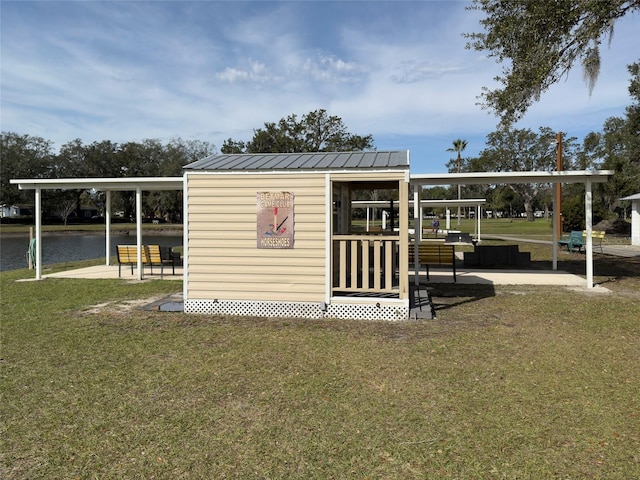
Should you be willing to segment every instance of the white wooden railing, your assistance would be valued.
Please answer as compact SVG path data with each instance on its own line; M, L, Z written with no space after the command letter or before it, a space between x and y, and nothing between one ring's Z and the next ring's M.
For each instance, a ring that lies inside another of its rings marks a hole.
M369 236L357 235L333 235L333 292L399 294L399 288L395 274L397 264L398 236L386 235Z

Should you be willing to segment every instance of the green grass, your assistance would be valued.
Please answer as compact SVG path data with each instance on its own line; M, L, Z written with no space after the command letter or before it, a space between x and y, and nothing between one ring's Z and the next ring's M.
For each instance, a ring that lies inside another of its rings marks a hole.
M612 291L606 294L554 287L441 285L432 290L438 320L396 323L360 321L233 318L150 311L126 307L136 301L176 292L176 282L48 279L38 282L15 282L34 274L25 270L1 273L0 477L4 479L149 478L436 479L640 479L640 421L638 360L640 353L640 260L596 255L597 280ZM583 255L562 255L564 266L581 269ZM548 252L533 245L536 261L547 262Z
M482 219L481 224L481 235L521 235L540 240L552 240L552 221L542 218L536 218L534 222L529 222L521 217L512 219ZM75 225L43 225L43 232L104 232L104 224L77 224ZM452 219L450 225L452 230L459 230L473 234L478 225L474 219L462 219L459 226L456 219ZM29 233L29 225L22 225L0 224L0 235L11 233ZM182 224L152 224L144 223L143 230L182 230ZM110 225L112 230L136 230L136 223L118 223ZM608 234L605 238L605 243L611 241L624 243L629 241L630 237L616 238ZM362 220L358 220L353 223L364 230L366 222ZM380 221L370 223L371 225L380 226ZM426 221L422 226L427 230L429 226ZM445 222L441 221L441 228L445 228Z
M529 222L525 219L521 218L515 218L513 219L485 219L481 220L481 234L521 235L532 236L537 239L541 237L548 237L549 241L552 237L552 229L553 227L551 219L537 218L533 222ZM462 219L460 227L458 227L456 219L451 219L451 229L460 229L461 231L474 233L477 223L474 219Z
M505 219L482 219L480 229L481 237L486 235L522 236L537 240L551 240L553 233L552 219L536 218L532 223L523 218ZM450 224L450 230L459 230L466 233L475 234L477 227L477 222L473 219L461 219L459 226L456 219L451 219ZM617 243L630 244L630 236L620 236L606 235L603 243ZM430 234L430 222L426 220L423 223L423 229ZM363 219L354 222L355 225L363 229L366 223ZM440 229L446 229L445 220L440 220ZM371 226L381 226L380 221L375 222L371 222ZM410 219L410 228L413 228L413 219Z

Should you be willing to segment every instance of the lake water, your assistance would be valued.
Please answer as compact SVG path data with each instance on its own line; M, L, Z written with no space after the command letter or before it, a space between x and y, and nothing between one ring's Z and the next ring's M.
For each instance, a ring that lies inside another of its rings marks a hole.
M42 266L58 263L92 259L104 257L105 253L105 235L48 235L42 237ZM26 254L29 243L29 236L0 236L0 271L5 271L28 267ZM143 244L157 244L163 246L182 246L183 236L163 236L143 235ZM111 254L116 255L116 244L136 244L136 236L117 236L111 235Z

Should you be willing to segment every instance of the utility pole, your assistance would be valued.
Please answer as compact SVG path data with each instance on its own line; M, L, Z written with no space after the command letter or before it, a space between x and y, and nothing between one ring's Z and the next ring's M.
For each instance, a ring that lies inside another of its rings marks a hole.
M558 211L554 211L554 220L556 228L556 241L560 239L562 235L562 183L556 183L555 196L555 208ZM556 168L558 172L563 171L562 142L562 132L558 132L556 139L557 164Z

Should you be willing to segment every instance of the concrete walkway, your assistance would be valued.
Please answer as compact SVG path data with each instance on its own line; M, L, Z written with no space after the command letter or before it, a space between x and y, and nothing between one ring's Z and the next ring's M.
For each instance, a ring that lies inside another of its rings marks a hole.
M474 269L456 268L457 283L462 284L483 284L506 285L544 285L575 286L586 287L586 281L583 277L562 271L542 270L513 270L491 269ZM422 273L420 277L420 284L435 283L454 283L453 275L450 269L440 269L430 268L429 280L426 279L426 274ZM413 275L411 275L411 280L413 283Z
M640 256L640 246L630 245L620 245L602 244L602 253L605 254L626 257L633 257ZM483 235L483 239L492 239L516 242L530 243L545 244L551 246L553 241L532 239L529 238L525 239L518 237L495 235ZM594 248L594 254L598 254L600 253L599 249Z
M457 282L463 284L490 284L503 285L516 284L549 285L584 286L586 280L579 276L560 271L523 270L473 269L457 268ZM118 279L118 266L97 265L83 268L48 274L44 273L42 278L109 279ZM453 283L453 277L450 269L443 269L431 268L429 283ZM173 276L170 269L165 269L164 280L183 281L183 267L176 267L176 272ZM121 279L129 281L137 281L137 271L135 267L132 275L130 267L122 266ZM157 280L161 279L159 268L155 268L152 276L149 269L145 268L143 280ZM427 283L426 274L421 272L420 283ZM413 275L410 271L410 278L413 283Z
M121 278L128 281L137 281L137 269L133 268L133 274L130 267L126 266L122 266L121 271L121 275L119 278L117 265L98 265L94 266L48 274L44 271L42 277L43 279L50 278L65 278L88 279L114 279ZM153 268L153 275L148 267L144 268L143 275L143 280L162 280L183 281L183 266L175 266L175 276L172 273L171 267L165 267L163 276L161 277L159 267Z
M587 290L584 278L579 276L560 271L516 270L476 270L464 269L457 269L457 284L513 285L553 285ZM428 283L425 272L421 273L420 278L421 285L415 288L413 273L410 271L411 303L410 319L430 319L435 317L426 284L453 284L453 276L450 269L439 269L431 268L430 273L430 278ZM138 282L136 268L131 274L131 268L122 268L121 277L118 276L118 266L97 265L88 267L43 275L43 279L50 278L95 279L115 279L120 278L129 282ZM178 293L145 306L144 309L161 311L178 312L183 310L183 303L182 294ZM176 267L176 274L165 274L164 279L178 282L183 280L183 267ZM161 279L158 269L154 270L153 276L145 269L143 281L156 280ZM606 288L596 286L590 291L607 292Z

